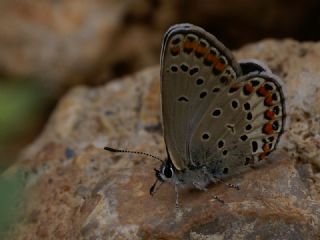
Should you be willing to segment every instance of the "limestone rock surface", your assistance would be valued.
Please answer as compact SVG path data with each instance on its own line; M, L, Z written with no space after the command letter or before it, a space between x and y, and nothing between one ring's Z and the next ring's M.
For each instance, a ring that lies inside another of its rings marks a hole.
M287 126L278 148L262 166L230 178L228 182L241 185L241 191L227 188L221 184L209 186L209 192L224 199L225 205L211 200L211 195L204 192L186 189L180 192L181 211L175 211L175 195L173 186L165 183L153 198L149 196L149 188L154 180L153 168L158 168L158 162L141 156L108 153L102 149L105 145L147 152L165 158L165 147L162 134L160 120L159 70L157 66L95 88L77 87L71 90L60 102L40 137L25 150L18 162L4 174L9 175L18 171L23 172L24 180L25 197L20 203L21 215L17 224L10 229L9 234L13 239L269 239L319 239L320 235L320 56L320 43L301 43L290 40L278 41L267 40L248 45L234 53L237 58L256 58L268 64L274 72L282 78L286 86L287 104Z

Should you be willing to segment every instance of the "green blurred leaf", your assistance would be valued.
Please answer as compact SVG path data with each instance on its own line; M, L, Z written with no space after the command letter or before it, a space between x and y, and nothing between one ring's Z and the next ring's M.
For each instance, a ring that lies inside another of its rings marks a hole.
M0 239L4 239L4 236L7 230L16 222L18 215L18 206L23 196L22 174L18 172L10 175L6 173L6 176L0 176L0 233Z
M50 102L50 97L48 92L37 82L27 79L5 79L7 80L0 79L0 173L15 161L16 156L21 148L23 146L29 142L36 134L40 129L43 122L46 111Z
M39 91L39 87L34 83L19 81L20 82L8 83L4 83L0 84L0 132L3 138L10 138L15 135L25 131L26 127L31 124L39 110L42 109L44 96L43 91Z

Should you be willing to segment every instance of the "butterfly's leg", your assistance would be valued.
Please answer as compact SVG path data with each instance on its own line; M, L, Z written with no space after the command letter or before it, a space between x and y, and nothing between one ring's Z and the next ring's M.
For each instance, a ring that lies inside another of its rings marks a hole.
M224 204L224 201L217 196L207 191L209 190L205 187L199 185L198 183L194 182L193 183L193 184L197 189L207 192L216 200L223 204Z
M176 210L179 210L180 206L179 208L179 195L178 188L178 184L175 184L175 188L176 198L176 203L175 201L176 206Z
M236 190L240 190L240 187L237 185L224 182L223 180L217 177L213 176L213 179L216 180L217 180L225 185L225 186L236 189Z
M217 181L223 183L225 186L237 189L238 190L240 190L240 187L237 185L232 184L228 183L227 183L218 177L214 176L213 177L211 173L210 175L210 172L207 167L204 167L203 170L206 175L210 178L212 182L216 182Z

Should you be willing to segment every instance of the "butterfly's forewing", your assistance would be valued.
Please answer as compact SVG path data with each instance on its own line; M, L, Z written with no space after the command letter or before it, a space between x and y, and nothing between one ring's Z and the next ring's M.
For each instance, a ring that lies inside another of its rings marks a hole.
M221 95L227 87L236 83L238 77L241 76L241 69L234 59L231 54L215 37L198 27L188 24L181 24L171 27L165 35L163 42L161 57L161 79L162 113L165 141L171 158L174 164L177 169L182 169L188 166L196 166L200 163L210 158L214 151L213 146L208 146L208 139L213 139L215 130L221 129L219 125L207 125L207 132L195 132L198 128L202 126L204 115L213 103L224 101ZM201 134L200 139L194 136L198 133ZM205 135L210 131L210 136Z

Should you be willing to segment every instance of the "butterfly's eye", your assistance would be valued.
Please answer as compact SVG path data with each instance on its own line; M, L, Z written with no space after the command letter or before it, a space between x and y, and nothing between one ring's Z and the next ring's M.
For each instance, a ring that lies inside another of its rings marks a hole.
M167 178L171 178L173 174L173 169L171 167L167 166L163 168L163 175Z

